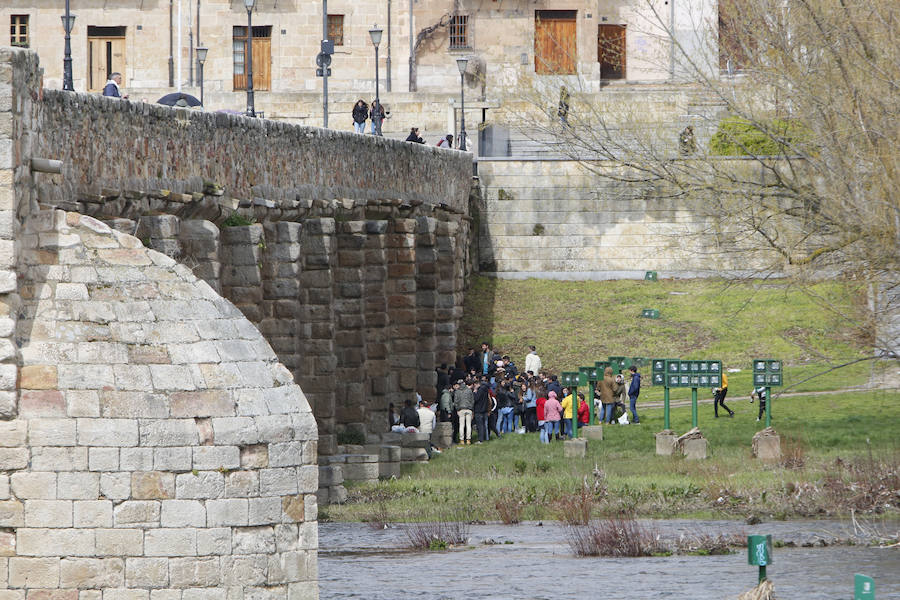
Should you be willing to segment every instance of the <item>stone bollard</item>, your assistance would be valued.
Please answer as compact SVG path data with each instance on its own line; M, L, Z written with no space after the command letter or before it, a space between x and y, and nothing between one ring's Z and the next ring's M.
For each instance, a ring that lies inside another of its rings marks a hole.
M348 454L346 457L346 464L342 465L344 480L349 481L371 483L377 482L379 475L379 456L376 454Z
M780 437L773 428L768 427L763 430L756 433L753 438L752 443L752 455L761 460L767 462L777 462L781 460L782 456L780 441Z
M567 440L564 441L564 457L571 458L584 458L586 454L588 439L578 438L577 439Z
M319 477L319 488L316 494L317 502L322 505L335 504L343 503L346 499L347 494L343 484L344 479L343 474L343 469L341 464L327 464L318 467Z
M370 454L378 453L379 461L379 478L382 479L400 478L401 449L400 445L373 444L365 446L365 451Z
M583 435L584 439L589 440L595 440L599 441L603 440L603 427L599 425L593 426L587 426L579 427L579 432Z
M707 459L707 439L700 437L702 438L694 438L683 441L682 448L683 456L687 459Z
M657 433L655 437L656 439L656 454L663 456L671 456L674 452L677 436L675 432L670 430L664 430Z
M440 449L445 449L452 446L453 432L452 423L448 422L437 422L431 435L431 441L432 445Z

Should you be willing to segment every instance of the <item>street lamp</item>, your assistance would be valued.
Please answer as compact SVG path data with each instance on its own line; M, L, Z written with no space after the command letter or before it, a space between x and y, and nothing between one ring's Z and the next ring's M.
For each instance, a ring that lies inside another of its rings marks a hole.
M246 8L248 17L247 42L247 49L245 61L245 65L247 76L247 115L251 117L255 117L255 110L253 84L252 49L253 34L252 29L252 11L255 5L255 0L244 0L244 4Z
M197 47L196 49L199 68L200 98L201 106L204 106L204 81L203 70L208 51L208 48L204 47Z
M466 152L467 138L465 125L464 108L464 78L469 58L461 57L456 59L461 78L461 109L460 113L461 119L461 129L459 137L459 141L458 148Z
M379 45L382 38L383 31L375 24L369 31L370 37L375 49L375 74L376 96L375 102L377 109L372 122L375 126L375 134L381 136L382 119L380 114L384 113L380 103L379 86L379 74L378 63Z
M61 18L65 33L64 61L63 90L70 91L74 91L72 71L71 42L71 31L74 25L75 15L70 14L69 0L65 1L65 13Z

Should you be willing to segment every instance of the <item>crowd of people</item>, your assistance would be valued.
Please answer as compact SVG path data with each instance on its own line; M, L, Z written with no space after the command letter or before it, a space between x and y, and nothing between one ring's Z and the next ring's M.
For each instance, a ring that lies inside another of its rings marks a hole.
M452 422L454 443L466 445L485 442L509 433L538 433L542 443L569 438L573 435L573 418L581 427L590 424L590 409L583 392L576 392L561 384L557 375L546 371L534 345L526 356L524 368L520 369L509 357L498 352L485 341L478 352L472 347L458 365L437 367L438 400L433 407L420 400L418 411L410 404L398 412L391 405L390 426L394 431L403 431L413 427L422 432L423 410L433 413L440 422ZM627 424L626 402L630 403L632 423L640 424L636 404L640 391L640 374L633 366L630 371L630 382L626 383L624 376L608 368L592 394L597 422ZM432 421L426 426L429 432L434 428Z

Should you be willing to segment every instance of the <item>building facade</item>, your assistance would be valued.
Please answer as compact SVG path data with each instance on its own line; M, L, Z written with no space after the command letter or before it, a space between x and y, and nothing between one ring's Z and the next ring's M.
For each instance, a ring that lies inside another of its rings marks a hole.
M245 110L248 58L251 53L256 107L270 117L320 125L322 120L322 78L316 76L316 59L324 33L334 43L328 99L342 108L356 96L370 101L375 93L375 50L368 31L376 26L384 31L379 49L380 92L387 101L400 104L432 98L439 103L459 94L460 77L454 60L462 55L470 59L466 80L471 101L502 102L529 77L568 77L584 91L595 91L604 85L678 79L678 50L665 30L672 28L679 45L696 58L708 62L715 0L679 4L665 0L455 0L330 0L323 19L323 1L256 0L252 13L252 43L248 45L248 12L241 0L111 0L87 5L71 0L71 13L76 16L71 36L74 88L79 91L99 92L112 72L120 72L132 99L153 100L175 88L199 95L200 69L194 48L209 48L202 75L207 108ZM41 56L47 88L62 88L64 44L61 1L53 0L7 0L0 9L0 22L9 23L10 38L0 43L31 47Z

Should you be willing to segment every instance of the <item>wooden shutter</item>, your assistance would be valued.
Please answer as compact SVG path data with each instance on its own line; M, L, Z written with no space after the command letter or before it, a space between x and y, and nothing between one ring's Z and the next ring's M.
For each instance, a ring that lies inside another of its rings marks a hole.
M577 49L576 42L576 11L535 11L535 73L540 74L575 74Z
M626 27L621 25L600 24L598 34L598 62L600 63L601 79L624 79L626 72Z
M271 89L271 37L253 37L253 68L254 90L267 91Z

